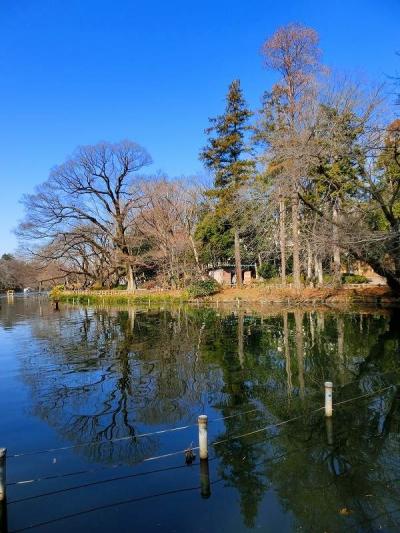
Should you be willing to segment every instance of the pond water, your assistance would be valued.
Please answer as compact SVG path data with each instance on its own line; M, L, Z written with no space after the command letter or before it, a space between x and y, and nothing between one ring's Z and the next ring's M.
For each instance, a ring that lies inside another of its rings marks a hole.
M2 509L3 530L15 531L66 532L94 531L183 532L239 532L259 530L273 532L400 531L400 399L400 317L398 311L350 312L303 310L286 311L269 309L255 312L241 308L212 308L193 307L105 309L62 305L60 312L54 312L46 298L20 297L0 300L0 446L7 447L7 517ZM209 415L209 462L200 466L198 457L187 467L183 450L197 445L197 415ZM319 408L323 405L323 382L333 380L336 406L333 418L327 421ZM153 432L184 426L188 427L171 432Z

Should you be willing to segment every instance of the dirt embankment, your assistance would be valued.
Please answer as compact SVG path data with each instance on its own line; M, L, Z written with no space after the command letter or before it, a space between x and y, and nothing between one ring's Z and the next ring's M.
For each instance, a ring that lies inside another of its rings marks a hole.
M225 288L220 292L210 297L191 299L185 290L148 291L144 290L130 292L106 290L102 291L65 291L59 299L71 303L104 305L157 304L171 303L220 304L248 304L252 306L261 306L265 309L265 304L269 304L275 307L281 306L286 308L295 306L310 307L328 307L345 308L355 305L365 308L400 307L400 297L393 294L388 287L378 286L345 286L338 288L328 287L295 289L291 287L261 286L260 285L240 288Z
M392 294L388 287L374 286L347 287L333 288L303 288L299 290L289 287L285 288L264 286L264 287L227 288L209 298L210 301L219 302L235 302L239 301L248 302L288 304L352 304L361 303L376 305L400 305L400 298Z

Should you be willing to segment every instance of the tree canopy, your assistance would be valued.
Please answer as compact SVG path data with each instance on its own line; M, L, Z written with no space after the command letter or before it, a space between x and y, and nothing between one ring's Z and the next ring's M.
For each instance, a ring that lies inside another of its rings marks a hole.
M126 140L118 143L102 142L92 146L80 146L65 162L53 168L48 179L23 198L26 214L18 229L21 242L39 267L56 269L70 286L97 287L127 286L130 290L141 284L146 286L181 287L206 274L208 268L224 262L234 266L237 286L242 284L242 258L266 272L279 273L283 285L290 277L296 288L306 285L341 284L343 273L358 269L357 265L367 265L384 278L395 292L400 293L400 122L388 108L380 89L364 87L347 79L337 81L332 73L323 65L318 33L313 29L299 24L288 24L267 38L262 47L264 65L279 77L264 91L261 108L253 111L247 105L239 78L229 84L223 112L210 120L200 158L212 179L212 186L202 187L200 177L171 178L162 174L143 175L152 158L138 143ZM13 258L3 256L3 264Z

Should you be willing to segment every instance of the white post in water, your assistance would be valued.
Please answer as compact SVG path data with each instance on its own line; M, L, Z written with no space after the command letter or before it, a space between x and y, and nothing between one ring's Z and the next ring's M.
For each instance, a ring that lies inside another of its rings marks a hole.
M0 448L0 502L2 502L6 497L6 448Z
M207 415L201 415L198 417L199 439L199 456L201 460L208 459L208 446L207 427L208 419Z
M325 382L325 416L327 417L331 417L332 415L332 395L333 383L331 382Z

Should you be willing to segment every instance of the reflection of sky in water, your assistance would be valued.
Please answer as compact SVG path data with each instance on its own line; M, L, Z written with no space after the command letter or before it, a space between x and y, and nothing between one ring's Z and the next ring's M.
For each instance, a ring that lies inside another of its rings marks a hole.
M260 528L267 531L325 531L399 529L399 402L393 389L380 395L338 407L330 430L320 412L284 426L212 447L210 464L211 498L200 498L199 466L183 467L184 454L138 465L141 460L198 444L196 426L179 432L134 439L139 434L194 423L201 412L214 419L249 410L248 414L208 424L210 442L242 434L313 410L323 404L322 382L330 378L335 384L335 401L349 399L399 381L399 326L397 314L382 312L373 314L302 311L259 314L241 310L192 308L96 310L65 307L57 314L45 299L15 297L12 303L1 299L0 322L0 380L1 438L10 453L79 445L74 449L8 459L8 481L70 473L74 475L9 488L9 501L83 485L80 489L9 504L9 527L13 529L67 515L74 517L39 527L44 531L96 530L141 531L246 531ZM198 519L199 511L206 514L204 525ZM75 515L92 508L97 511ZM98 483L116 477L114 482ZM114 505L129 499L130 503Z

